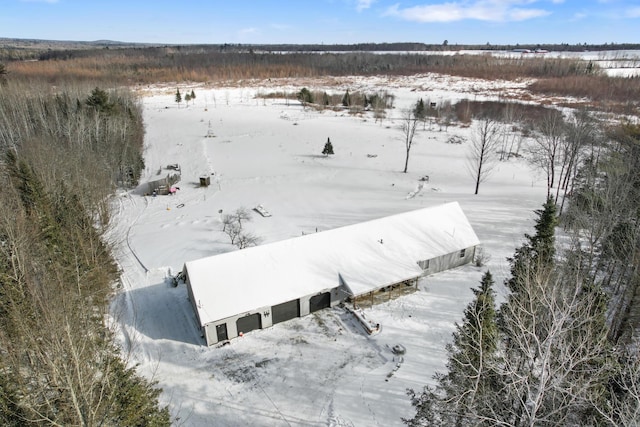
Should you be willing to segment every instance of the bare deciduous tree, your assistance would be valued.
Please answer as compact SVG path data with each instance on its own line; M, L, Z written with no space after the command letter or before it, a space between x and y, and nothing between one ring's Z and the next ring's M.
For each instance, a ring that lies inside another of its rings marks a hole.
M238 237L242 232L242 228L240 224L237 220L235 216L228 214L224 216L222 221L223 227L222 231L229 237L231 244L236 245Z
M262 239L253 233L249 232L241 232L237 238L236 244L239 249L243 249L248 247L255 246L259 245Z
M240 249L258 245L262 240L254 234L243 229L243 224L251 220L251 213L246 207L240 207L232 214L225 214L222 218L222 231L230 238L230 243L236 246Z
M610 379L610 384L614 387L616 392L611 394L611 398L605 401L599 400L591 400L590 402L602 418L611 426L621 426L636 427L640 426L640 360L637 355L637 351L630 349L626 349L620 357L620 364L621 368L619 373Z
M414 140L414 138L416 133L418 120L413 110L409 109L405 109L402 114L400 131L401 130L406 152L405 163L403 171L405 173L407 172L410 153Z
M547 183L547 197L551 195L551 190L556 184L556 171L558 158L564 136L565 126L563 117L560 112L553 110L549 110L537 124L536 135L534 139L535 143L529 150L529 161L546 175Z
M233 213L237 221L241 228L243 226L243 222L247 222L251 221L251 217L252 217L250 210L245 207L241 207L236 209L237 210Z
M471 137L470 150L467 159L467 164L469 172L475 181L475 190L474 194L478 194L480 183L486 180L491 173L498 159L497 150L500 144L500 124L491 118L483 118L477 122L476 127Z
M511 102L507 102L503 112L502 121L505 125L501 127L501 138L502 142L500 152L500 160L507 160L513 155L518 156L523 139L522 133L518 128L518 124L523 120L522 112Z
M506 336L504 356L497 375L505 381L501 385L502 404L495 406L492 423L519 426L529 426L541 424L559 425L582 424L579 419L585 414L589 400L601 400L602 385L606 383L614 368L612 363L604 325L604 295L595 288L585 288L581 277L560 274L556 271L543 268L533 272L527 272L518 278L518 292L512 294L501 308L502 328Z
M564 190L564 195L571 191L575 178L585 156L585 147L591 146L596 138L595 119L586 111L580 111L573 114L566 123L565 128L565 137L561 140L560 155L560 171L555 198L555 202L558 203L561 190ZM564 196L559 210L562 211L565 200Z

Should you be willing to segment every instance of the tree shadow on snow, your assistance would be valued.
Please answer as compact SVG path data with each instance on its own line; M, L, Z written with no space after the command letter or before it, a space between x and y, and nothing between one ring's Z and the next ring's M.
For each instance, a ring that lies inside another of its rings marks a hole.
M322 154L298 154L297 157L306 158L319 159L323 159L328 158L331 156L326 156Z

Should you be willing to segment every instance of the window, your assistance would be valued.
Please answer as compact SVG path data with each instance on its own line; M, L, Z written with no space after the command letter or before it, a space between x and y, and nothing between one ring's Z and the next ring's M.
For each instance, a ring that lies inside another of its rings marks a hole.
M423 261L418 261L418 265L424 270L430 269L429 268L429 260L421 260Z
M460 252L460 258L464 258L465 257L466 249L462 249Z

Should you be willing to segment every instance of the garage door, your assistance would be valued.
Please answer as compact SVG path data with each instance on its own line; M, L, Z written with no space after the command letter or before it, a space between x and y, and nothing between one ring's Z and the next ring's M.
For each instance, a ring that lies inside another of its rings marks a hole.
M314 312L322 309L330 307L330 302L331 300L329 291L315 296L311 297L310 302L310 312Z
M271 310L272 314L272 320L273 324L279 323L288 320L299 317L300 313L299 304L299 300L297 299L291 301L280 304L273 306Z
M259 313L254 313L256 314L249 315L238 319L236 323L237 323L237 328L238 334L242 333L246 333L256 329L261 329L261 318Z

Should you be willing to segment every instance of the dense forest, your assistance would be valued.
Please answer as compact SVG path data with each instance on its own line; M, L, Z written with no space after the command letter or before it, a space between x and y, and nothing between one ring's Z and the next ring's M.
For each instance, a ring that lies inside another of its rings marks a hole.
M434 376L435 385L408 393L416 410L415 416L404 420L409 426L469 426L474 425L539 426L631 426L640 423L640 360L637 348L640 323L640 285L639 269L640 225L638 221L640 202L638 163L640 158L640 126L627 123L606 126L578 113L573 122L546 118L539 130L538 143L545 148L547 171L551 152L558 156L560 176L548 177L549 198L537 215L534 235L525 235L525 241L509 260L511 273L505 284L509 291L506 301L497 306L492 275L488 270L474 291L475 299L466 308L462 322L456 325L453 341L448 347L447 370ZM561 245L554 237L558 231L563 237Z
M135 184L143 165L141 155L143 128L140 105L127 90L105 90L80 86L52 88L45 84L24 85L12 83L9 76L0 87L0 172L3 184L0 201L0 425L22 426L27 424L97 426L161 426L170 424L168 409L158 407L159 388L137 375L117 346L108 315L109 301L120 275L104 235L109 223L109 197L115 187Z
M383 74L406 75L431 72L486 79L530 79L530 93L576 97L558 105L576 108L568 115L549 108L517 107L513 99L486 103L466 101L447 106L456 120L493 120L519 128L534 140L533 148L521 153L547 177L548 200L539 211L535 231L510 259L509 296L497 306L491 272L485 274L448 348L447 371L436 375L435 385L409 393L417 413L404 421L410 425L637 425L640 414L640 367L637 350L637 332L640 327L640 223L640 128L639 124L640 78L609 78L592 65L580 60L453 55L375 54L363 51L311 53L228 46L109 46L41 51L34 61L18 60L3 50L4 64L0 64L0 170L4 185L0 197L0 420L3 425L169 425L169 412L158 405L159 387L137 375L116 344L108 309L110 298L117 289L119 272L106 237L110 219L109 201L116 188L135 186L144 166L142 152L144 131L141 107L132 89L144 84L185 82L243 84L241 80Z

